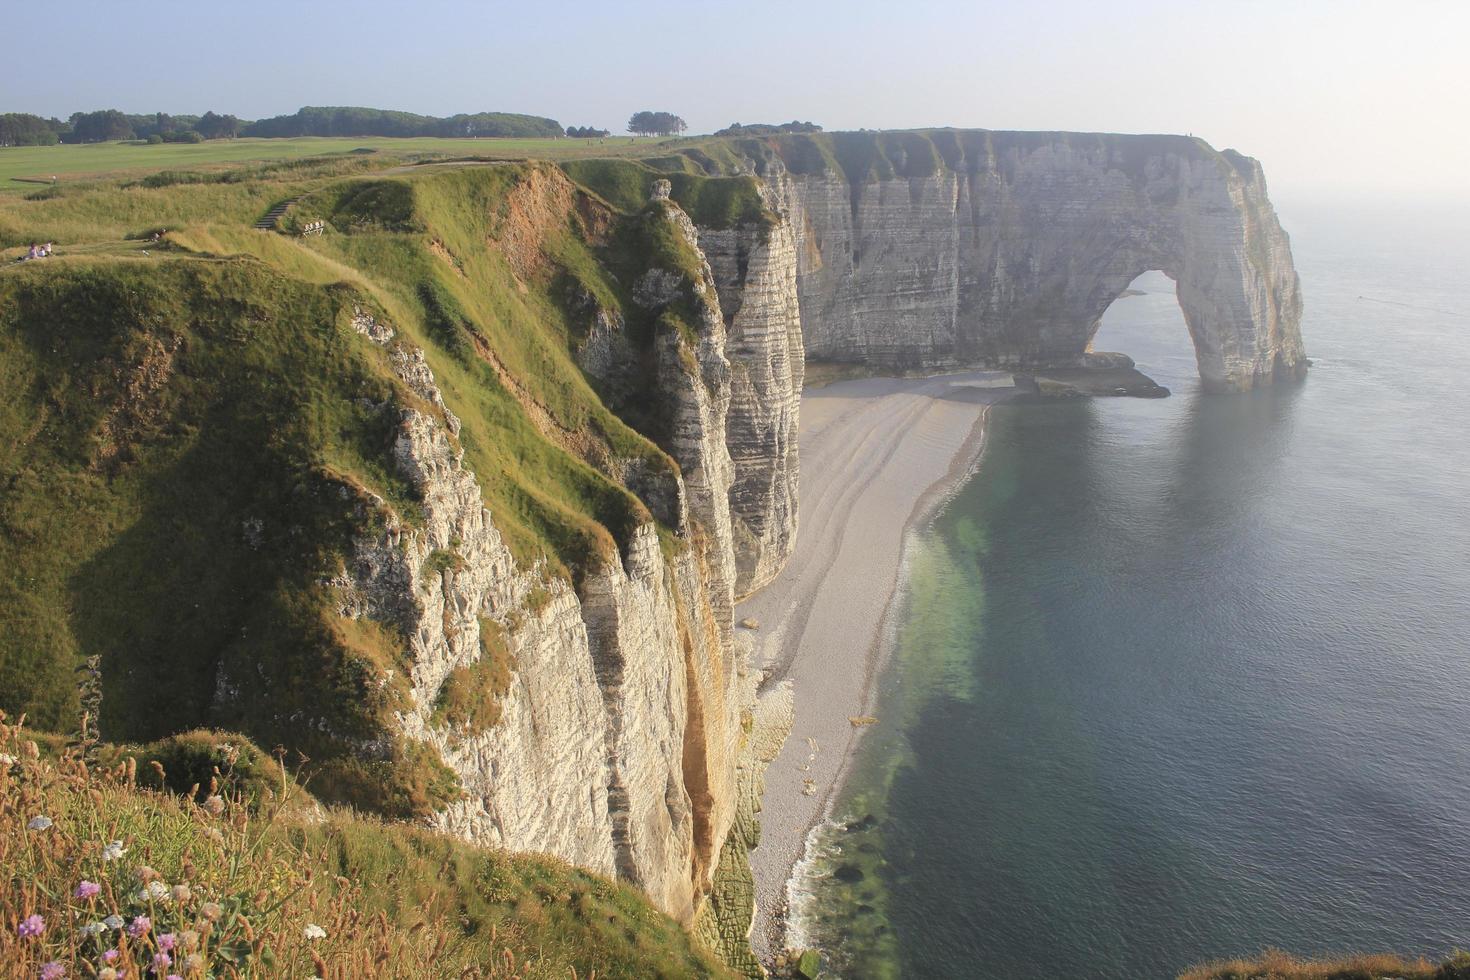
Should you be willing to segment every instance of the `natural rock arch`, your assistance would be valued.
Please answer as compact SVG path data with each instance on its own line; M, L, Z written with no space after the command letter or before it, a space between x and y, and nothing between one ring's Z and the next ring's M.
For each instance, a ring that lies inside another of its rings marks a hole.
M837 160L865 160L863 173L834 166L809 146L821 137L792 137L757 155L756 168L791 215L798 237L798 289L807 355L811 358L928 368L972 364L1021 369L1077 365L1105 308L1144 270L1161 269L1174 279L1206 389L1235 391L1302 375L1306 366L1299 330L1301 298L1288 240L1268 200L1259 163L1191 137L942 130L900 134L834 134L830 152ZM841 140L866 139L866 157Z

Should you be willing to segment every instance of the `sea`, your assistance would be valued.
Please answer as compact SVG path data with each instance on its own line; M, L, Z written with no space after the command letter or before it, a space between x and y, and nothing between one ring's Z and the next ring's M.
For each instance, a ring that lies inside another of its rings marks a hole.
M1301 327L1313 366L1306 381L1241 395L1204 395L1171 280L1148 272L1107 311L1094 347L1127 352L1173 396L1013 403L992 407L982 464L930 523L912 531L875 715L828 822L815 833L793 885L792 943L821 947L827 976L858 978L1167 978L1202 962L1279 948L1301 956L1375 950L1436 957L1470 945L1470 207L1287 199L1277 207L1291 238L1307 309Z

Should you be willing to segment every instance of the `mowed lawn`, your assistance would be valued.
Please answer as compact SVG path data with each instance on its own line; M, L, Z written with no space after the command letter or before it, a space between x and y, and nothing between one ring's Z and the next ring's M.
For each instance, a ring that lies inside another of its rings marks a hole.
M372 148L386 153L560 159L640 153L665 140L622 136L589 143L586 139L473 139L368 137L216 140L198 144L134 144L122 142L41 147L0 147L0 192L35 190L37 185L21 178L66 181L172 169L188 169L240 162L274 160L347 152L359 148Z

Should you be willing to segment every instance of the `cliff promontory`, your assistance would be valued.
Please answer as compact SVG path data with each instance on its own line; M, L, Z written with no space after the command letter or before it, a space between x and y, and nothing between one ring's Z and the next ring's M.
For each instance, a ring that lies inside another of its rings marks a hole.
M883 368L941 368L973 363L1022 370L1079 365L1105 309L1141 273L1158 268L1174 279L1206 387L1233 391L1300 376L1307 368L1299 331L1301 297L1289 245L1267 196L1262 168L1254 159L1183 136L945 130L881 133L794 134L731 141L728 156L691 150L690 159L702 167L755 172L790 219L797 246L800 309L807 354L815 360L856 361Z

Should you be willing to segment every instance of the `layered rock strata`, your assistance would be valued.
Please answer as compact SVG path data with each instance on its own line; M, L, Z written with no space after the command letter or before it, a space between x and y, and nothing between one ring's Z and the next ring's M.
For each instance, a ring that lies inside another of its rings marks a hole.
M736 544L736 593L743 597L769 582L789 555L796 531L798 468L797 435L799 397L804 375L804 354L796 272L796 241L790 224L784 219L769 223L744 223L728 229L699 228L698 242L711 267L727 329L726 351L732 367L731 401L726 423L728 447L736 469L729 505ZM779 216L782 204L767 193L767 204Z
M793 238L782 224L778 236L736 243L749 278L724 268L720 285L701 248L701 233L665 192L649 205L696 264L648 268L629 289L640 314L658 318L650 349L655 389L637 393L655 402L666 429L661 442L680 468L676 487L646 486L636 471L625 477L678 538L667 547L653 522L634 528L619 554L584 572L579 586L515 564L456 442L459 426L420 351L399 342L390 326L361 311L352 323L369 342L386 347L397 377L424 408L400 408L393 458L421 501L422 520L408 525L370 491L361 491L366 519L344 572L334 582L341 616L383 624L404 638L411 667L409 706L398 717L403 734L431 744L458 778L464 793L432 818L445 831L514 850L546 852L637 884L663 909L689 922L706 900L749 783L740 773L756 686L733 639L731 620L741 554L758 545L766 550L749 570L779 561L789 544L794 514L796 384L800 382L800 331L796 310ZM493 724L451 723L435 712L453 675L491 656L506 656L510 679ZM648 360L632 348L619 312L598 310L580 355L585 368L611 391L634 390ZM726 352L731 323L746 341L736 368ZM737 491L746 467L758 470L757 491ZM739 308L729 317L721 310L721 285ZM746 530L756 513L766 519L758 535ZM735 501L744 503L741 524L731 519ZM741 446L742 464L732 461L731 442Z
M754 168L789 209L796 238L800 311L807 354L813 358L862 362L886 368L938 368L970 363L1017 369L1078 366L1106 308L1140 273L1158 268L1175 280L1205 386L1215 390L1240 390L1301 375L1306 366L1299 330L1301 298L1289 244L1270 203L1258 162L1191 137L947 131L926 133L838 134L742 144Z

